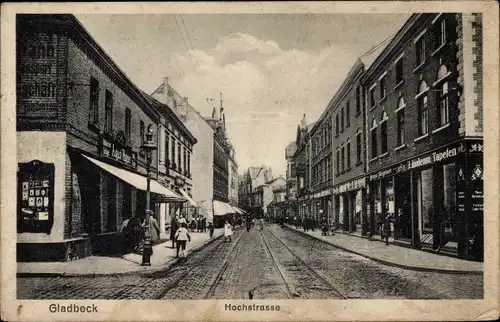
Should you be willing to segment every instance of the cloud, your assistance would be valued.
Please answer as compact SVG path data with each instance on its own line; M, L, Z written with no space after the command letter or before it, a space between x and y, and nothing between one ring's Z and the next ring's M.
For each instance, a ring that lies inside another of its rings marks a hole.
M213 107L208 104L206 98L215 98L214 106L218 106L219 92L223 93L224 105L229 136L236 150L237 158L241 170L253 164L269 164L277 173L284 173L286 162L284 158L284 150L287 144L295 139L297 125L305 112L310 122L315 121L324 110L356 59L356 49L348 46L332 45L320 51L308 52L295 49L281 50L275 42L262 40L250 35L238 33L221 39L209 54L200 50L190 51L191 57L186 52L173 58L169 64L172 72L171 83L181 95L189 97L190 103L203 115L210 115ZM256 51L266 55L258 60L240 60L226 64L222 58L248 51Z

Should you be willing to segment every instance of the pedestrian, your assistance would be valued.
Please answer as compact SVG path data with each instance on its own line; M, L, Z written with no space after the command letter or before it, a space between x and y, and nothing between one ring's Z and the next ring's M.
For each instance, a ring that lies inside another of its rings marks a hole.
M187 221L185 217L183 216L185 215L181 215L180 219L178 221L180 226L182 224L187 224Z
M149 231L152 245L156 244L159 241L160 237L160 229L157 221L154 217L153 215L150 215L148 219L149 219ZM144 218L142 225L143 230L146 225L146 218Z
M224 227L224 241L225 243L228 238L229 242L231 242L231 237L233 234L231 224L227 220L225 224Z
M136 216L128 220L126 226L124 227L122 232L126 246L125 249L126 252L134 251L138 249L141 243L143 232L141 226L140 216Z
M386 215L386 216L383 221L382 226L383 224L382 231L384 232L382 232L387 246L388 245L389 245L388 239L391 231L391 220L389 215Z
M187 226L184 222L176 232L175 237L175 239L177 244L176 253L176 258L179 258L179 251L182 250L182 251L181 255L182 261L186 261L186 252L185 254L186 249L186 245L187 241L191 242L191 237L186 227Z
M208 227L210 238L211 240L213 237L215 228L214 227L212 223L213 222L209 222Z
M170 231L170 240L172 241L172 245L171 248L175 248L175 235L179 227L179 224L176 217L174 216L173 215L172 219Z
M205 216L202 220L202 229L203 233L206 233L207 229L207 224Z

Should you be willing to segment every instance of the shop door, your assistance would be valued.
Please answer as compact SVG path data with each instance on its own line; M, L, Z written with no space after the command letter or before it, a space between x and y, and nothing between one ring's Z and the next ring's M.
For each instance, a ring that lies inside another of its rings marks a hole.
M90 235L91 238L97 234L101 233L100 194L100 171L92 171L94 168L87 167L90 171L86 171L81 175L79 177L81 190L82 207L82 211L84 227L85 232Z

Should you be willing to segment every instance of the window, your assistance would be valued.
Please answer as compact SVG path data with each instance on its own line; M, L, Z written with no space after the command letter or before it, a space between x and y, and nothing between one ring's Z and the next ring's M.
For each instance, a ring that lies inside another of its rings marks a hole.
M402 57L397 61L395 66L396 80L396 84L400 84L403 80L404 75L403 77L404 72L403 67L403 60L404 58Z
M186 173L187 171L187 154L186 147L184 147L183 150L183 168Z
M191 154L188 150L187 159L187 166L188 176L191 176L191 162L190 164L191 158Z
M342 108L341 111L341 116L340 123L341 121L340 130L342 133L344 130L344 119L345 117L344 112L344 108Z
M404 144L405 144L405 121L404 116L405 118L404 111L405 103L403 98L401 97L399 100L398 104L398 108L396 112L397 120L397 145L400 146Z
M421 38L417 40L416 45L416 59L417 67L425 62L425 43L423 35Z
M362 153L362 148L361 133L359 129L358 130L356 134L356 160L357 164L359 164L361 163Z
M351 165L351 146L350 141L348 141L346 147L346 157L347 169L350 169Z
M131 134L131 112L129 108L126 108L125 113L125 133L126 139L128 143L130 142Z
M370 97L370 108L372 108L376 105L375 96L375 87L371 88L373 89L370 89L369 93Z
M359 115L361 112L361 93L360 87L357 87L356 90L356 115Z
M346 128L350 126L350 103L348 100L346 103Z
M180 142L178 142L177 147L178 147L177 158L178 172L180 173L182 170L181 165L182 167L182 147Z
M342 174L345 170L345 148L343 144L342 143L341 150L341 168Z
M438 116L439 121L439 125L442 126L448 123L449 121L449 113L448 92L448 84L449 83L445 82L440 86L440 90L438 95L439 105L439 118Z
M383 76L379 81L380 99L381 99L385 98L386 94L386 89L385 78L387 77Z
M336 118L336 136L340 135L339 134L339 129L340 131L339 126L339 116L337 113Z
M337 146L336 153L336 170L337 176L340 172L340 152L338 147Z
M427 95L424 95L418 98L418 129L419 136L427 134L428 130L428 102Z
M143 121L141 119L140 124L140 141L141 147L144 143L145 135L145 125Z
M387 144L387 122L388 118L386 113L385 110L382 114L380 125L381 129L381 154L382 154L386 153L388 149Z
M377 143L377 124L375 118L374 118L372 122L372 126L370 130L371 134L371 155L372 159L376 157L377 157L378 148Z
M169 142L170 138L166 130L165 132L165 163L168 168L169 164Z
M446 45L446 20L442 19L439 23L435 25L435 49L437 49L442 46Z
M172 167L174 169L176 169L176 163L175 165L176 159L176 141L174 137L172 136Z
M90 80L90 92L89 113L89 123L93 125L98 125L99 119L99 83L95 78L91 77Z
M113 128L113 96L111 92L107 90L106 89L105 96L105 132L111 132Z

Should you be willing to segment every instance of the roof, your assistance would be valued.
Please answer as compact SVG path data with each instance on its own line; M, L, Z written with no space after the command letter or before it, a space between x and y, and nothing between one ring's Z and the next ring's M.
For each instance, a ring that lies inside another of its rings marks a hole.
M313 122L307 125L307 130L309 131L313 130L312 129L316 123L317 122Z
M272 179L269 181L265 182L266 186L267 184L271 184L275 182L279 179L281 178L281 179L285 180L282 176L278 176L277 178Z
M193 135L187 128L183 123L183 122L179 120L176 114L171 110L169 106L160 102L143 91L141 89L140 91L144 97L145 100L159 112L161 112L165 111L172 119L181 130L181 132L188 136L189 138L192 142L192 144L196 144L197 140Z
M254 167L253 166L249 167L249 169L250 175L252 179L256 178L260 173L263 168L263 166L258 167Z

